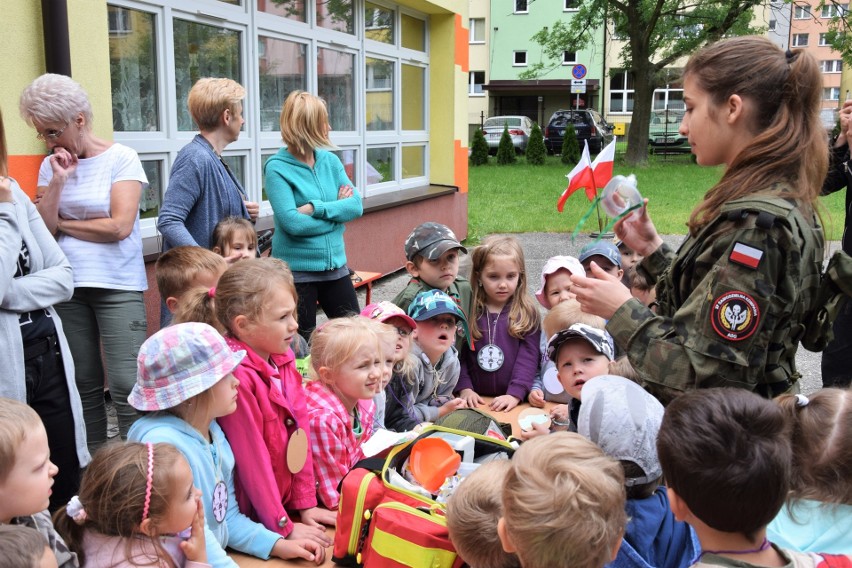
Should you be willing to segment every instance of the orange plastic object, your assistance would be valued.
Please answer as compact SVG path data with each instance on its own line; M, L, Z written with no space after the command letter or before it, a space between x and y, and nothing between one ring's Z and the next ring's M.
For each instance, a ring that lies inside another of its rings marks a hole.
M461 457L448 442L440 438L427 437L418 441L413 445L409 459L409 467L413 476L424 488L432 493L436 493L448 477L456 473L461 462Z

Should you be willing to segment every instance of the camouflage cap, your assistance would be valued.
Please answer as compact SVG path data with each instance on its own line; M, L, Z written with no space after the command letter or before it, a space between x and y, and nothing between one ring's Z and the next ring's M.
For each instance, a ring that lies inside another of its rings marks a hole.
M465 314L452 298L442 291L435 289L421 292L413 299L408 309L408 315L417 322L427 320L441 314L452 314L461 325L461 330L470 346L471 340L467 320Z
M426 222L416 227L407 238L404 247L406 257L410 261L419 254L428 260L436 260L448 250L458 249L467 254L467 249L461 245L452 230L443 224L432 222Z
M582 338L592 345L596 351L606 356L610 361L614 360L614 348L611 336L605 330L599 329L582 323L578 323L556 333L549 339L547 349L547 355L550 360L556 361L556 357L560 347L569 340L575 338Z

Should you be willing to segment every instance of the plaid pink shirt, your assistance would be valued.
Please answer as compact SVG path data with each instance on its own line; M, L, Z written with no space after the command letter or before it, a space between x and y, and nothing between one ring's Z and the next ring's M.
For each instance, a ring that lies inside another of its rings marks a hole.
M360 445L371 436L375 406L372 400L360 400L357 405L362 431L361 437L356 437L352 429L351 418L348 412L334 393L319 381L311 381L304 385L310 425L312 455L318 498L325 507L333 510L337 508L340 496L337 489L341 480L358 461L365 458Z

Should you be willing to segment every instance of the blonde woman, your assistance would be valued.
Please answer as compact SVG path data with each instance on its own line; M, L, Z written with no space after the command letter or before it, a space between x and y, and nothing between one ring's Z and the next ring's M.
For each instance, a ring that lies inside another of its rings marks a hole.
M317 97L302 91L293 91L285 100L280 117L281 135L286 146L268 160L264 168L267 194L274 213L273 256L287 262L293 272L298 298L299 333L307 339L316 325L317 301L329 319L359 313L359 305L349 275L343 237L345 223L361 216L363 211L361 197L348 178L339 159L327 149L334 148L328 137L330 129L325 103Z

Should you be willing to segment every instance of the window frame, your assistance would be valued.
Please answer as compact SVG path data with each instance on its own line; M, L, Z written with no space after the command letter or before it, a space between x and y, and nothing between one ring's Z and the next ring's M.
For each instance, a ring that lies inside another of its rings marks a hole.
M807 5L795 5L793 8L793 20L804 20L812 18L811 7Z
M468 97L483 97L487 95L481 87L486 82L485 75L485 71L473 70L469 71L468 92ZM482 74L482 83L479 83L481 89L477 92L475 88L477 84L475 81L475 75L480 73Z
M799 33L797 34L792 34L791 43L791 47L807 47L809 44L809 33ZM802 42L802 38L804 41Z
M474 45L479 45L486 43L486 23L486 18L469 18L469 44ZM475 31L476 27L474 22L479 22L482 21L482 29L483 37L478 39L476 36Z
M527 54L528 54L527 50L513 50L512 67L528 67L527 58ZM523 62L518 63L519 55L523 55Z
M572 66L578 64L577 55L576 51L563 50L562 55L562 60L561 65L566 66ZM566 56L568 53L573 54L573 57L569 60Z
M514 0L513 9L513 14L529 14L529 0ZM523 3L523 9L518 9L519 3Z
M563 12L577 12L579 9L579 0L564 0L563 5Z

